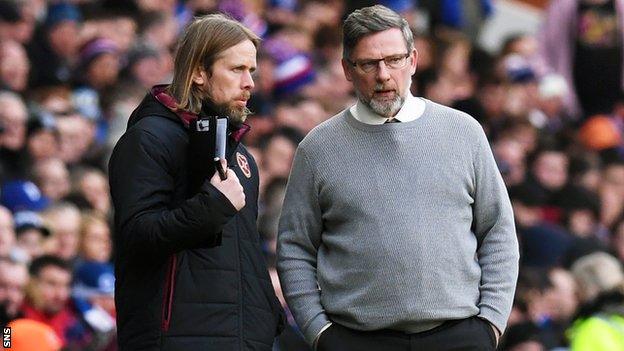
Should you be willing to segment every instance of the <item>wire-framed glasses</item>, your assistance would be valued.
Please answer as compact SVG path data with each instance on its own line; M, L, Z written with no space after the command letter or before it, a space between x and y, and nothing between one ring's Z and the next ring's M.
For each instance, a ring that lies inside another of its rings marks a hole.
M400 69L406 66L407 58L410 57L410 52L405 54L400 54L387 56L380 59L361 60L353 61L347 59L346 61L359 70L364 73L371 73L375 71L379 68L379 64L382 60L388 69Z

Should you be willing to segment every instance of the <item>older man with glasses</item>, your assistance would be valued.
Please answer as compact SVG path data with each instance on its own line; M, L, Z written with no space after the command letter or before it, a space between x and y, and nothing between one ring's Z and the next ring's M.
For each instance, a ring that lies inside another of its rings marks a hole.
M411 76L415 73L418 57L407 22L391 10L379 5L354 11L344 22L344 49L342 63L346 77L354 86L358 99L357 103L316 128L300 143L294 160L280 221L278 243L278 268L285 297L308 342L320 351L381 350L494 350L511 310L517 275L519 254L511 205L484 132L476 120L466 114L409 94Z

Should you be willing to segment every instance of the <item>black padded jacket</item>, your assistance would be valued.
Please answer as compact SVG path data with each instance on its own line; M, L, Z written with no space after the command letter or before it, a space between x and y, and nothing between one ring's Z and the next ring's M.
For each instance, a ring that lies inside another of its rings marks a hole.
M282 330L283 313L272 286L264 259L257 229L258 170L254 160L242 144L228 138L228 163L239 178L246 196L246 206L237 212L224 195L206 180L196 194L189 195L188 163L187 150L189 139L188 131L181 119L158 101L152 94L148 94L130 118L127 130L115 147L109 165L110 186L115 212L114 234L118 339L120 350L270 350L275 336Z

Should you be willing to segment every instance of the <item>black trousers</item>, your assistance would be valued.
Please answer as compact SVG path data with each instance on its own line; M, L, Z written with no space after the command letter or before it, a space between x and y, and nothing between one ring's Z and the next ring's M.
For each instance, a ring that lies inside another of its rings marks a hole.
M449 321L431 330L419 333L409 334L391 330L369 331L358 331L350 329L335 323L322 333L317 345L317 351L456 351L494 351L496 342L494 332L488 322L478 317L472 317L463 320Z

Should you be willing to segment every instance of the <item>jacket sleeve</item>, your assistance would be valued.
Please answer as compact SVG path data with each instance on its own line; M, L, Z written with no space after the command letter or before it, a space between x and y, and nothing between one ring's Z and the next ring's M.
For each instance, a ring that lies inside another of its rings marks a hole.
M223 227L237 212L228 199L207 180L196 195L173 207L172 201L176 187L175 170L172 165L174 158L185 156L173 154L171 147L147 131L136 128L126 133L118 143L111 157L109 165L109 176L112 198L115 210L115 234L117 250L132 254L165 255L182 250L211 245L218 241Z
M321 295L317 280L317 252L321 243L322 221L317 189L314 183L314 171L309 165L303 150L300 145L296 153L288 183L279 226L277 257L277 266L284 296L292 312L308 343L312 345L317 335L325 325L330 322L321 303Z
M482 274L480 287L479 316L488 320L500 331L504 331L512 306L519 266L519 251L512 209L505 185L497 167L486 137L479 127L479 133L476 137L476 145L473 155L474 179L473 230L480 245L477 252L478 260Z

